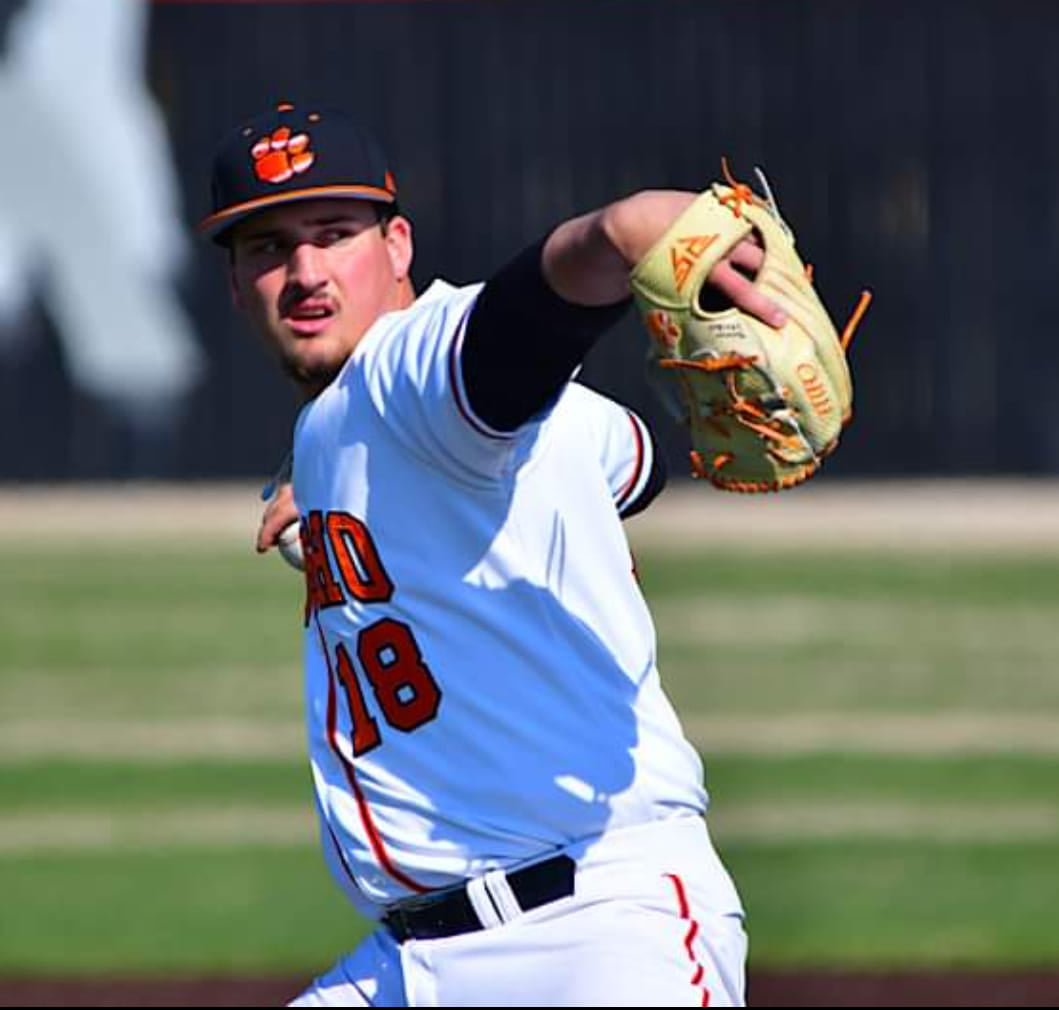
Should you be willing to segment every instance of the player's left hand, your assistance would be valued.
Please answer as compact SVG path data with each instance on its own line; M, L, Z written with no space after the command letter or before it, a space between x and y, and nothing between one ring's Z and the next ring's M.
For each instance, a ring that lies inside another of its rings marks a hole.
M672 381L667 399L678 403L677 416L688 425L692 443L692 472L720 488L740 492L783 490L807 480L836 448L841 430L851 417L852 383L846 356L847 346L871 296L865 292L840 337L813 284L812 275L796 250L793 232L781 216L764 174L757 172L764 196L732 178L725 165L726 184L716 183L687 205L632 269L629 281L649 335L652 367ZM686 199L666 193L650 195L657 208L670 209ZM649 229L633 235L634 243L651 234Z
M714 267L707 276L706 283L715 289L720 296L741 311L748 313L775 328L781 328L787 320L787 315L776 302L755 285L754 280L764 261L765 252L754 236L738 242Z

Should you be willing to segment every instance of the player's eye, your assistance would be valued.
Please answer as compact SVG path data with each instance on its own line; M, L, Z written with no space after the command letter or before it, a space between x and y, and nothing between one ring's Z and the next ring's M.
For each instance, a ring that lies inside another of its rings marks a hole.
M281 255L284 251L285 247L281 239L272 236L251 241L247 250L250 255L258 257L271 257Z
M316 236L315 243L318 247L327 247L335 244L353 236L353 230L346 228L330 228L321 232Z

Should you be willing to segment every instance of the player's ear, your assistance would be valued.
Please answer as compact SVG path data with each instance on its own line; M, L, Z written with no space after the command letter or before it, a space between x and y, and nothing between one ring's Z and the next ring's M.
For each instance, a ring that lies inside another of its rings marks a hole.
M412 226L409 220L399 215L390 219L386 225L385 240L395 276L399 281L404 280L409 276L413 255L413 247Z

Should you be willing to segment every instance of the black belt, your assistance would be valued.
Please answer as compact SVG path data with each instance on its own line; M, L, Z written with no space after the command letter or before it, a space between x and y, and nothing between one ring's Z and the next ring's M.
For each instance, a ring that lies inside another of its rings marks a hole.
M389 909L381 920L398 943L410 939L436 939L485 928L470 900L465 885L461 887L407 899ZM505 877L522 910L526 911L573 894L575 864L570 856L562 854L509 873Z

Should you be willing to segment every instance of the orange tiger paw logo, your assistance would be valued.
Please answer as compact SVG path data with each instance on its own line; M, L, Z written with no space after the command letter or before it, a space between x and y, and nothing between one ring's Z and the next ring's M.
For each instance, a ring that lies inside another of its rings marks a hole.
M293 135L290 129L284 126L276 129L273 133L258 140L251 149L255 174L261 181L277 184L282 183L307 170L314 163L315 155L309 148L310 138L305 132Z

